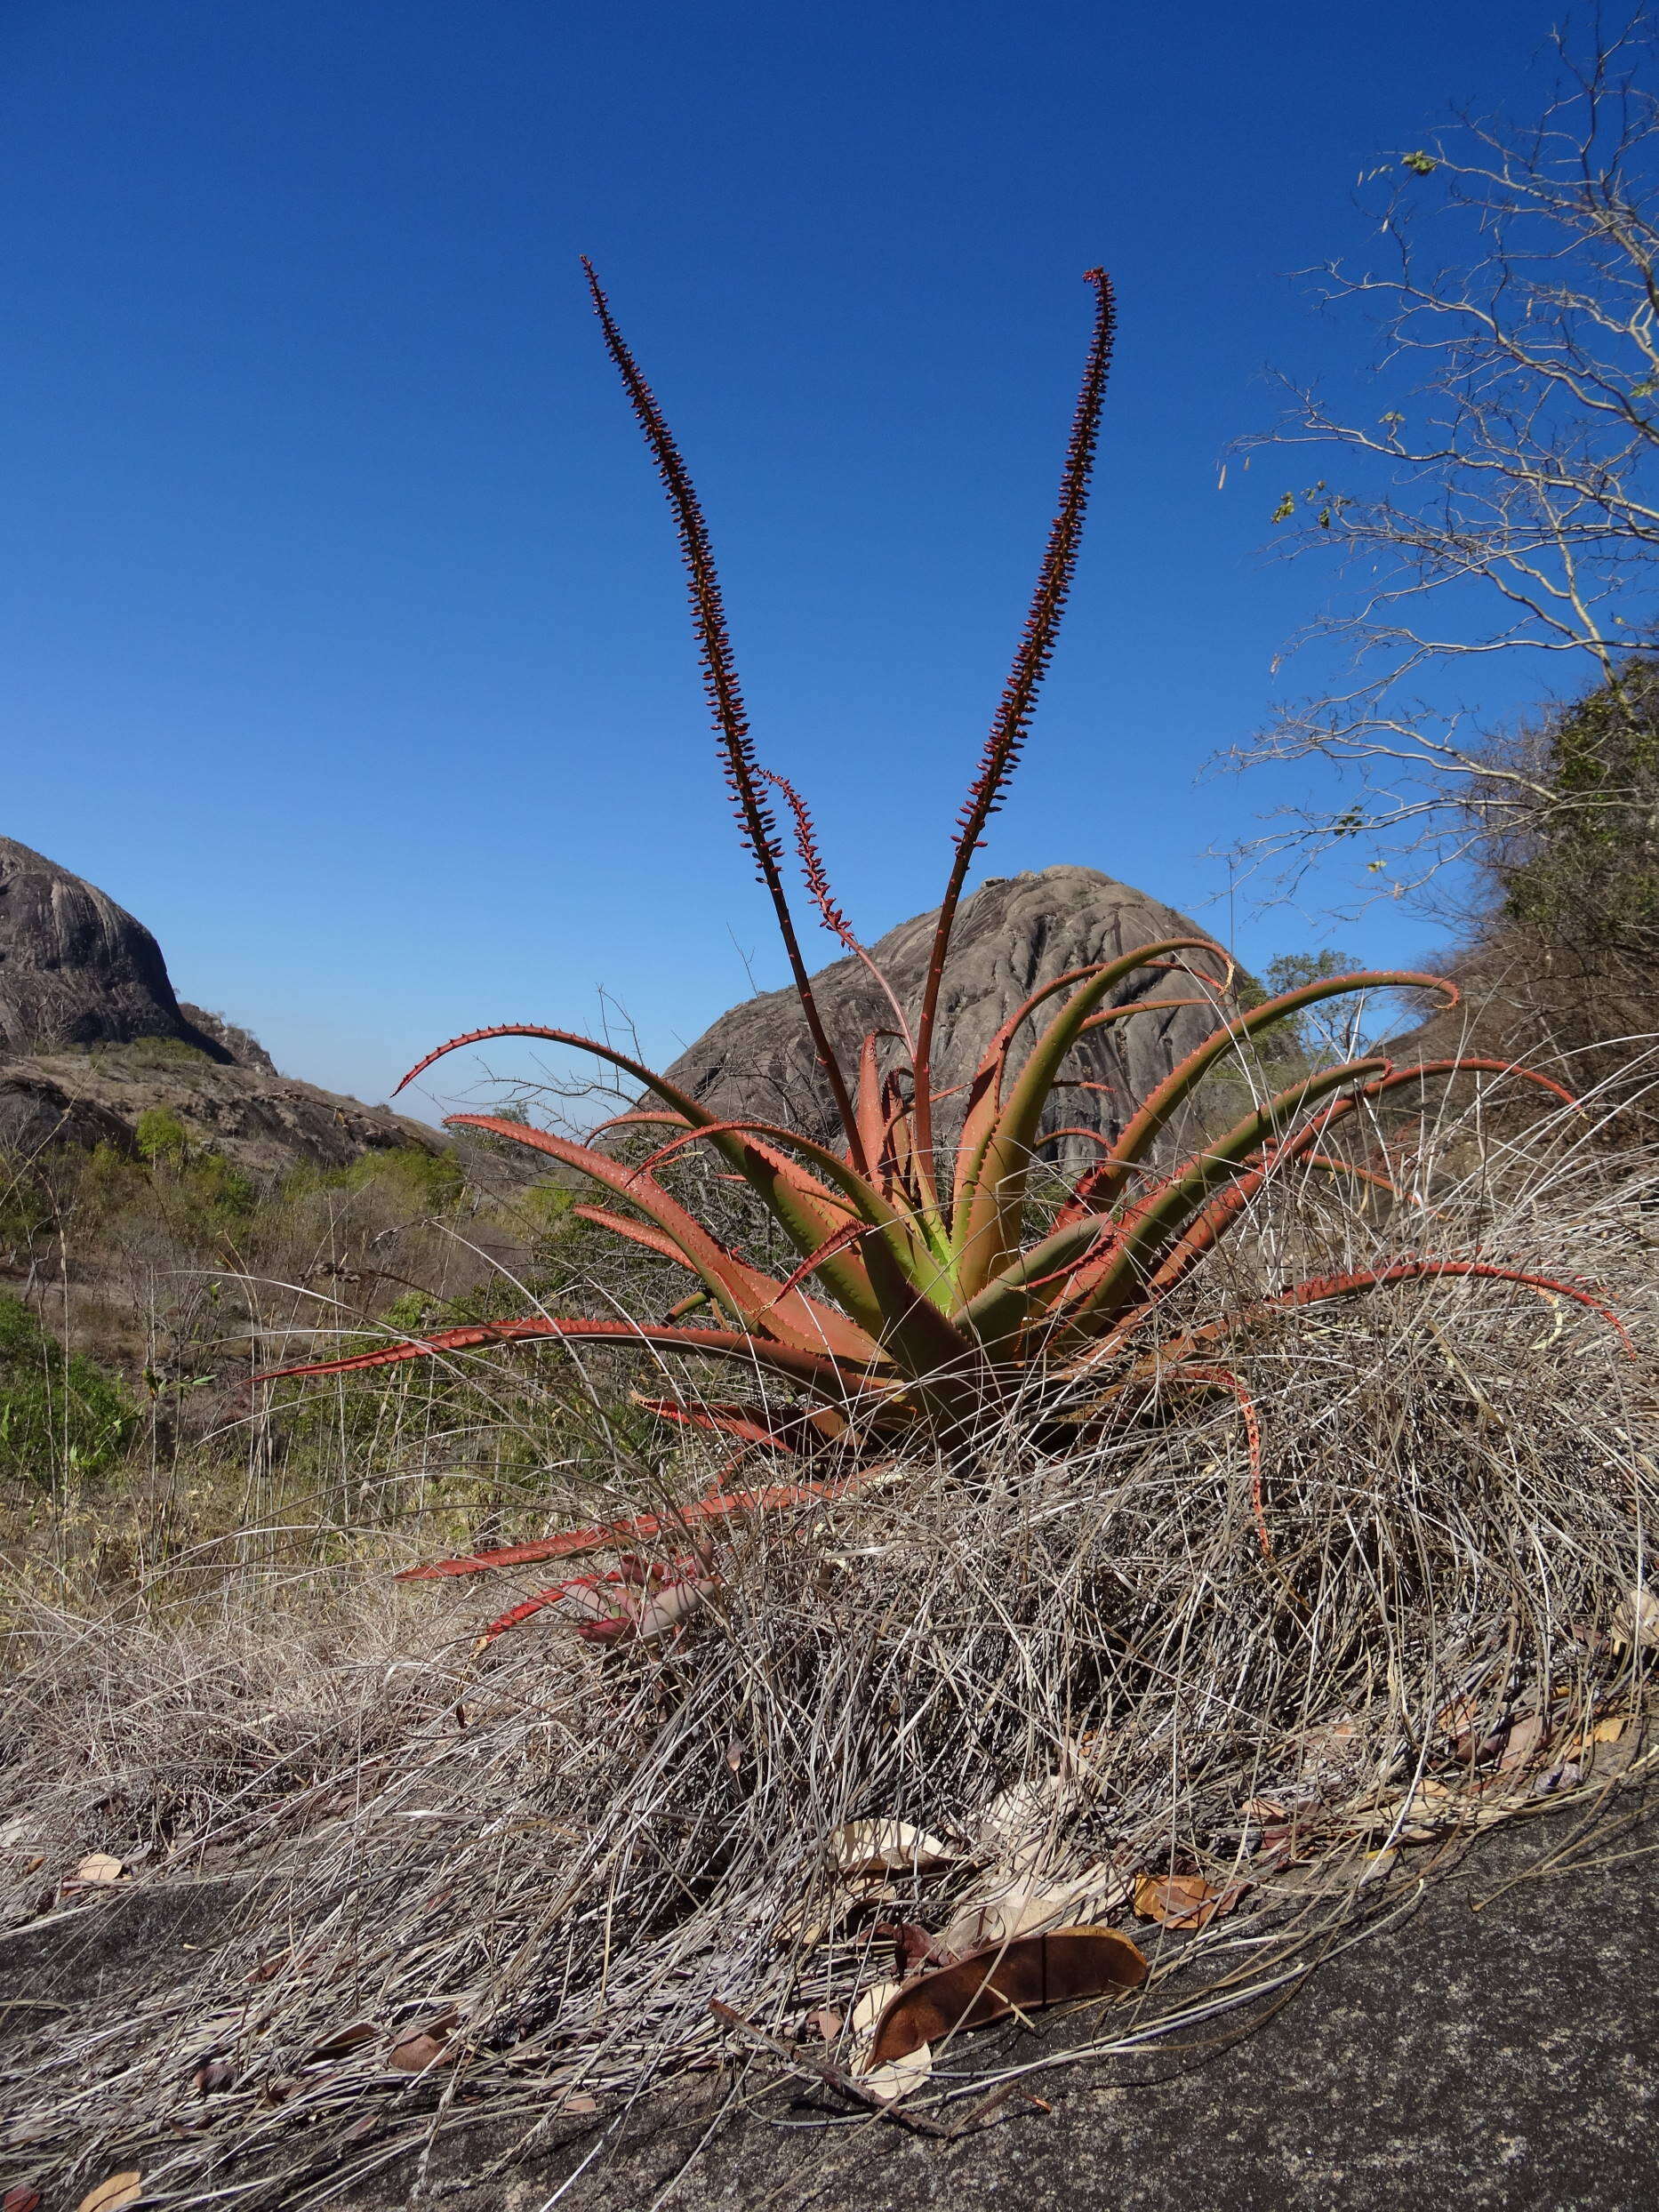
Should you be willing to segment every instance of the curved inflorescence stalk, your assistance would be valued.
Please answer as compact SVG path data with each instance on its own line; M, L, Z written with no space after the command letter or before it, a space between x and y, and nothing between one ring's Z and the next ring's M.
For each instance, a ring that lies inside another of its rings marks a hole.
M774 819L766 805L739 681L710 538L695 489L662 412L617 325L590 260L583 255L582 265L606 344L646 438L676 518L707 693L723 749L726 780L743 838L757 862L758 878L769 894L817 1057L828 1081L856 1165L862 1166L862 1153L850 1094L816 1005L779 869L782 850Z
M955 856L935 930L917 1031L916 1073L916 1143L924 1174L934 1182L930 1063L940 989L954 920L972 859L1020 757L1042 681L1052 656L1078 557L1116 324L1115 298L1110 277L1098 267L1085 275L1096 292L1095 324L1062 473L1060 499L1020 645L982 752L980 766L959 815Z

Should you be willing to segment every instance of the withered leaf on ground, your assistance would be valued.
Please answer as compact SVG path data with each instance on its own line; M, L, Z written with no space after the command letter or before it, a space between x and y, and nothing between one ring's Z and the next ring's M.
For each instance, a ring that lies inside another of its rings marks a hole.
M1014 1938L1067 1925L1090 1925L1126 1901L1132 1892L1129 1882L1110 1867L1096 1864L1073 1876L1046 1879L1035 1877L1015 1877L965 1901L932 1948L942 1962Z
M932 2072L933 2056L931 2047L925 2041L898 2058L871 2065L857 2079L861 2090L887 2104L895 2104L922 2084Z
M1196 1931L1205 1927L1218 1913L1230 1910L1241 1893L1240 1889L1222 1890L1198 1876L1143 1876L1137 1881L1134 1895L1135 1913L1172 1928Z
M235 2069L230 2060L222 2056L215 2056L204 2060L196 2069L193 2079L196 2087L202 2095L211 2095L228 2089L235 2082Z
M93 1853L84 1857L75 1868L70 1879L76 1882L96 1885L115 1884L122 1879L125 1870L120 1859L106 1853Z
M76 2208L76 2212L116 2212L135 2200L142 2193L142 2175L135 2170L118 2173L109 2176L84 2196Z
M895 1970L902 1978L912 1972L926 1960L934 1948L934 1939L926 1928L916 1921L908 1920L901 1922L878 1922L871 1932L877 1938L892 1941L895 1948Z
M895 1979L887 1978L875 1984L862 1992L853 2007L847 2024L850 2032L856 2038L870 2034L894 1998L900 1993L901 1985Z
M365 2043L374 2040L381 2032L373 2022L360 2021L343 2028L326 2037L310 2050L302 2064L312 2064L329 2062L343 2056Z
M423 2031L413 2031L402 2035L392 2046L389 2057L389 2065L397 2071L413 2073L422 2072L430 2066L456 2056L456 2047L450 2044L445 2037Z
M891 1998L878 2021L870 2055L871 2067L901 2059L960 2030L990 2024L1015 2009L1025 2013L1060 2002L1139 1985L1148 1970L1144 1957L1127 1936L1099 1927L1071 1927L990 1947L913 1981Z
M1284 1823L1288 1817L1286 1807L1281 1800L1262 1797L1254 1797L1245 1802L1240 1810L1246 1818L1264 1825Z
M25 2183L10 2187L0 2200L0 2212L37 2212L42 2201L40 2192Z
M461 2016L453 2005L437 2014L407 2024L392 2036L388 2062L394 2070L413 2073L424 2072L429 2066L458 2055L458 2048L448 2041Z
M960 1855L932 1834L899 1819L872 1819L852 1821L833 1831L825 1846L830 1862L838 1872L849 1876L894 1871L927 1871L955 1863Z
M1615 1614L1612 1632L1615 1646L1626 1649L1635 1647L1650 1647L1659 1643L1659 1597L1645 1584L1639 1584L1631 1594L1622 1600Z
M1499 1764L1501 1771L1511 1771L1527 1762L1548 1743L1550 1731L1543 1715L1534 1713L1518 1719L1511 1730Z

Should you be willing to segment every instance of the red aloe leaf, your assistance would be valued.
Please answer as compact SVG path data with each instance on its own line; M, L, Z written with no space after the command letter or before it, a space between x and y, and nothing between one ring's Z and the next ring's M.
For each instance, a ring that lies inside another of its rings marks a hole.
M837 1357L867 1364L883 1358L873 1339L854 1320L795 1294L781 1302L775 1280L733 1256L649 1174L651 1161L632 1170L589 1148L522 1125L489 1117L462 1115L447 1118L451 1124L477 1127L510 1138L570 1165L641 1206L680 1248L688 1265L710 1286L733 1318L771 1337L808 1350L828 1350ZM665 1151L702 1134L718 1134L726 1124L711 1130L688 1130Z
M1366 1088L1370 1096L1415 1080L1425 1080L1432 1076L1474 1072L1515 1076L1552 1094L1570 1108L1580 1109L1580 1102L1567 1087L1542 1072L1520 1063L1478 1056L1464 1055L1418 1063L1394 1071L1387 1078Z
M616 1129L640 1126L653 1126L685 1127L690 1126L684 1116L669 1111L635 1109L599 1122L588 1131L589 1142Z
M1386 1175L1362 1166L1334 1156L1316 1152L1309 1152L1302 1157L1302 1164L1310 1168L1317 1168L1342 1177L1366 1182L1399 1199L1403 1195L1396 1183Z
M741 1296L747 1326L766 1326L766 1317L776 1311L787 1326L790 1341L870 1366L884 1365L888 1358L874 1340L841 1312L800 1293L799 1284L826 1255L821 1254L797 1270L783 1285L728 1252L725 1263L733 1286ZM650 1226L591 1206L573 1206L572 1214L691 1269L693 1264L671 1238ZM676 1320L689 1302L682 1301L667 1317Z
M799 1505L830 1503L855 1489L864 1478L858 1472L834 1481L771 1487L742 1493L717 1493L656 1513L638 1515L611 1524L569 1531L529 1543L437 1561L401 1571L397 1580L443 1579L653 1541L661 1536L677 1536L694 1524L742 1519L754 1512L786 1510Z
M879 1032L870 1032L864 1037L861 1048L859 1073L855 1098L855 1109L862 1134L865 1159L873 1173L879 1178L884 1150L883 1091L878 1068Z
M1097 962L1062 974L1036 989L1007 1018L988 1044L971 1083L932 1094L934 1105L967 1087L970 1096L958 1143L955 1195L959 1205L967 1184L974 1179L980 1153L1001 1108L1001 1086L1006 1071L1007 1055L1019 1029L1046 1001L1070 986L1085 984L1109 965ZM1214 1006L1214 998L1188 1001L1141 1001L1128 1006L1110 1009L1084 1022L1080 1035L1104 1021L1143 1011L1157 1004ZM1218 993L1229 988L1234 964L1227 951L1207 940L1169 941L1188 949L1213 952L1224 966L1225 975L1214 987ZM1181 964L1158 959L1161 944L1152 943L1144 948L1146 959L1132 961L1126 968L1118 963L1119 978L1142 964L1156 968L1173 968Z
M1206 941L1179 937L1151 943L1093 969L1049 1022L1025 1060L1009 1095L958 1184L958 1210L953 1227L961 1294L969 1299L997 1276L1019 1249L1030 1170L1043 1113L1065 1058L1078 1041L1083 1023L1109 991L1141 967L1166 953L1211 950Z
M880 1233L866 1241L861 1265L885 1316L880 1342L910 1375L953 1402L959 1400L974 1362L974 1347L933 1300L944 1280L942 1269L914 1223L892 1207L863 1177L805 1134L744 1118L696 1130L664 1147L645 1164L646 1168L696 1137L751 1131L774 1142L798 1147L845 1194L864 1222ZM824 1270L836 1265L838 1255L816 1262Z
M620 1581L620 1576L612 1573L584 1575L560 1582L533 1594L497 1618L480 1632L474 1646L476 1655L501 1635L558 1601L576 1588L592 1589L608 1582Z
M854 1221L834 1233L815 1252L805 1258L774 1294L774 1300L781 1300L791 1294L815 1271L838 1253L875 1232L865 1223Z
M1253 1398L1237 1375L1227 1367L1185 1363L1160 1371L1168 1381L1222 1389L1232 1395L1239 1407L1245 1427L1251 1478L1253 1511L1257 1535L1264 1556L1270 1561L1274 1555L1265 1517L1262 1461L1259 1419Z
M331 1360L299 1364L254 1375L255 1383L366 1370L442 1353L541 1338L571 1341L602 1341L697 1352L711 1358L738 1360L752 1367L778 1374L818 1391L833 1403L855 1395L866 1385L862 1370L823 1353L810 1352L782 1343L763 1342L735 1332L629 1320L532 1317L471 1325L433 1333L425 1337Z
M1160 1184L1135 1202L1117 1222L1115 1240L1086 1277L1080 1276L1067 1298L1071 1326L1083 1326L1094 1318L1110 1321L1159 1273L1190 1228L1193 1219L1219 1187L1249 1177L1248 1159L1290 1119L1335 1088L1356 1084L1391 1063L1374 1057L1320 1071L1284 1090L1182 1164ZM1090 1217L1086 1214L1055 1234L1063 1235Z
M1190 1345L1218 1341L1267 1310L1310 1305L1358 1294L1389 1286L1445 1278L1468 1278L1503 1281L1567 1297L1596 1313L1616 1331L1629 1357L1637 1358L1634 1342L1625 1323L1611 1305L1583 1285L1540 1273L1480 1260L1409 1259L1373 1269L1309 1279L1190 1332L1169 1348L1177 1356Z
M648 1223L642 1222L593 1205L579 1204L570 1209L573 1215L668 1258L694 1273L698 1272L682 1247L669 1235Z
M1067 1125L1045 1132L1038 1140L1038 1148L1064 1137L1077 1137L1091 1142L1110 1152L1111 1142L1102 1132L1079 1125Z
M1458 1003L1458 988L1447 980L1414 971L1373 971L1320 980L1282 994L1228 1021L1184 1058L1154 1090L1121 1134L1113 1154L1091 1171L1077 1187L1073 1202L1096 1208L1107 1207L1118 1197L1127 1174L1214 1065L1267 1025L1326 999L1371 989L1418 988L1437 990L1447 994L1448 1006Z
M1111 1022L1134 1017L1143 1014L1197 1007L1214 1011L1216 1002L1214 998L1142 999L1125 1006L1104 1009L1091 1016L1083 1025L1082 1034L1088 1034Z
M1274 1169L1299 1159L1312 1165L1320 1158L1309 1149L1337 1123L1354 1113L1362 1101L1373 1099L1407 1084L1463 1072L1515 1075L1546 1090L1576 1110L1578 1100L1554 1079L1520 1064L1466 1055L1390 1070L1360 1087L1355 1095L1336 1099L1302 1127L1273 1147L1265 1148L1261 1165L1213 1200L1166 1256L1147 1285L1146 1303L1121 1318L1104 1350L1114 1348L1156 1311L1160 1302L1184 1279L1235 1222ZM1345 1171L1381 1183L1397 1197L1402 1196L1395 1183L1346 1163ZM1062 1224L1074 1214L1070 1206L1058 1218Z
M682 1424L793 1454L825 1439L813 1417L782 1409L774 1410L741 1404L689 1403L677 1399L649 1398L632 1392L632 1402L660 1417Z

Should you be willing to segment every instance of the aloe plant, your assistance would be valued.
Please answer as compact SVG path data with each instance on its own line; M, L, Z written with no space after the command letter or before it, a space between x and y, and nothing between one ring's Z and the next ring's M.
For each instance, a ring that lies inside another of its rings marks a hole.
M497 1343L549 1339L632 1342L728 1364L787 1393L725 1405L658 1399L657 1410L775 1450L808 1454L828 1440L883 1448L908 1431L955 1439L1038 1380L1065 1385L1094 1374L1118 1401L1173 1383L1232 1392L1244 1410L1260 1481L1254 1417L1246 1392L1214 1351L1259 1305L1182 1332L1150 1328L1268 1184L1297 1166L1375 1175L1320 1150L1334 1131L1386 1094L1469 1070L1516 1074L1573 1103L1551 1078L1499 1062L1464 1057L1399 1068L1377 1054L1301 1076L1171 1166L1162 1154L1205 1078L1266 1029L1325 999L1390 986L1457 993L1441 978L1398 969L1319 979L1242 1012L1230 1001L1230 957L1206 939L1180 934L1056 978L1032 993L996 1034L971 1082L955 1144L941 1143L932 1063L952 930L969 868L1019 761L1075 570L1114 334L1113 290L1102 269L1089 270L1094 320L1053 524L1014 661L960 815L919 1005L908 1009L878 970L895 1028L863 1038L855 1066L845 1065L814 998L784 878L785 840L773 801L783 802L809 898L823 926L875 969L835 898L806 805L789 779L762 766L751 738L703 510L669 427L615 321L590 264L583 263L605 340L655 460L677 527L709 702L741 836L772 902L804 1019L841 1126L838 1145L757 1119L720 1118L653 1070L608 1044L551 1026L505 1023L449 1039L408 1072L404 1086L449 1053L497 1037L541 1038L589 1054L639 1085L642 1103L605 1127L654 1128L661 1141L643 1163L501 1117L461 1113L449 1118L576 1169L625 1209L586 1204L580 1215L680 1265L692 1279L688 1296L663 1318L529 1318L456 1327L353 1356L280 1369L283 1375L326 1375ZM1093 1030L1174 1006L1213 1008L1214 1032L1175 1067L1053 1208L1033 1204L1044 1116L1074 1047ZM787 1275L769 1274L725 1246L667 1188L656 1171L690 1145L706 1145L757 1195L797 1256ZM1267 1302L1291 1305L1351 1296L1382 1285L1462 1273L1536 1285L1606 1311L1583 1287L1475 1259L1405 1257L1384 1267L1297 1284ZM651 1517L418 1571L447 1574L604 1547L659 1532ZM1166 995L1114 1006L1113 992L1147 969L1169 976ZM822 1485L734 1495L738 1507L822 1496ZM728 1492L677 1516L716 1519L735 1508ZM1012 1064L1028 1023L1036 1041Z

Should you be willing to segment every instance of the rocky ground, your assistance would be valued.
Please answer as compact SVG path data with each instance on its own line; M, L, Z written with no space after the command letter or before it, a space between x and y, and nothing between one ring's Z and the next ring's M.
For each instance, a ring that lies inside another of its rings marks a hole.
M1123 2212L1639 2212L1659 2200L1659 1933L1651 1871L1659 1838L1648 1807L1636 1799L1587 1825L1581 1815L1540 1816L1487 1838L1451 1875L1250 2016L1229 2016L1134 2060L1036 2073L1030 2087L1052 2109L1014 2098L974 2130L943 2142L849 2111L830 2093L781 2086L764 2061L685 2097L568 2120L539 2144L455 2106L422 2168L409 2158L352 2183L373 2144L332 2155L343 2193L326 2192L330 2160L306 2177L305 2200L380 2212L422 2201L517 2212L661 2212L703 2206L728 2212L973 2212L1013 2203L1032 2212L1098 2205ZM0 2017L17 2033L40 2004L82 2006L108 2016L164 1981L168 1955L217 1940L259 1901L243 1880L141 1889L59 1916L0 1940ZM1078 2022L1043 2021L1020 2048L1040 2058L1078 2036Z

